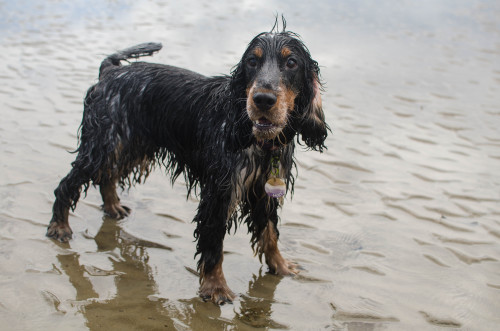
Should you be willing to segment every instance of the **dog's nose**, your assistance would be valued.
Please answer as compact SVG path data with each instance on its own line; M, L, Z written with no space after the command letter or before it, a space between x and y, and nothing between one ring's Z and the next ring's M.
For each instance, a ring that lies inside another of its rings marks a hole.
M274 94L270 93L258 92L253 95L253 100L256 105L260 110L264 111L268 110L273 106L276 104L277 98Z

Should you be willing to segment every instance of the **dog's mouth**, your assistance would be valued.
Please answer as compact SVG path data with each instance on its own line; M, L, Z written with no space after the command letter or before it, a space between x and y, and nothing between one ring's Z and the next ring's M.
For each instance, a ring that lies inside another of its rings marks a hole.
M254 125L256 129L261 130L270 130L274 128L275 128L279 127L271 122L271 121L264 117L262 117L255 121L254 120Z
M279 135L283 128L282 126L274 123L266 117L263 116L253 122L253 133L257 140L264 140L273 139Z

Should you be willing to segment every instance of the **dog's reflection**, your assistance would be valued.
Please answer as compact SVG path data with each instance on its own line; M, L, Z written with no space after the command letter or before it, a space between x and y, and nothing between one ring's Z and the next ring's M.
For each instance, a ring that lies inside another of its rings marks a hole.
M123 233L116 220L104 217L102 226L94 239L97 245L97 252L109 252L113 267L111 271L94 270L90 267L81 264L79 253L64 255L58 255L61 267L68 276L69 280L76 290L76 304L81 306L80 310L84 315L87 321L86 326L91 330L134 329L141 330L164 329L174 329L174 323L165 310L162 300L150 300L151 296L155 295L156 284L153 278L151 268L148 264L147 243L124 239ZM111 299L101 300L91 281L86 274L99 274L100 271L104 275L114 275L114 284L116 288L116 293Z
M97 246L97 252L108 252L112 265L112 270L104 271L81 263L79 253L57 255L63 270L76 290L76 304L86 319L86 326L91 330L114 329L174 329L179 322L194 330L210 328L217 329L245 329L249 326L260 328L288 328L272 320L272 306L276 289L282 277L265 273L261 268L258 274L253 276L248 285L248 291L240 296L239 300L234 303L235 317L231 319L221 318L221 307L205 302L197 296L190 299L171 302L166 299L157 299L157 285L153 277L152 269L148 262L147 247L170 249L168 247L130 237L120 227L116 220L104 217L102 226L94 239ZM88 274L93 275L113 276L116 293L109 299L100 298Z
M279 324L272 319L272 305L275 301L274 296L277 287L283 277L263 272L262 267L259 271L258 275L253 275L252 279L249 283L248 291L246 295L242 295L240 299L241 303L240 311L236 313L235 319L244 324L249 325L255 328L266 328L288 329L285 325Z

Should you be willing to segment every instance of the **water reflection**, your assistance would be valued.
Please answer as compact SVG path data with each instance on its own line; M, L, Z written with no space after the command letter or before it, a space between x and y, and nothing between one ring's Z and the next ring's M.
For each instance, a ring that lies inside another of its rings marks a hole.
M252 327L259 328L288 329L288 327L273 320L272 315L272 305L274 302L275 291L282 278L282 277L262 272L262 267L259 271L258 275L253 275L252 279L249 283L247 295L243 295L240 299L241 303L240 311L235 313L235 322L240 321L243 323Z
M68 275L70 282L76 290L76 305L80 304L80 311L86 318L88 327L93 330L130 328L132 326L137 329L148 330L159 328L173 328L174 323L165 310L162 299L155 299L157 285L154 280L151 268L148 264L148 258L147 249L142 245L132 240L128 240L123 238L121 229L116 221L104 216L102 226L94 239L98 248L98 252L108 253L113 267L110 271L98 269L81 263L79 254L75 253L58 255L58 259L64 272ZM110 299L101 300L88 275L99 277L113 277L116 288L116 294ZM143 318L135 318L139 315Z
M283 277L269 274L261 268L258 273L253 275L248 284L248 291L240 296L229 308L235 310L234 317L229 320L223 316L222 310L228 307L218 307L209 302L203 302L198 296L173 302L159 296L153 270L149 263L148 248L160 248L169 250L169 247L135 238L123 230L117 221L103 216L103 224L94 238L98 253L107 255L113 267L105 270L83 263L80 254L69 251L69 244L60 244L66 252L57 256L63 272L69 277L69 281L76 290L75 304L87 321L86 325L92 330L101 330L106 327L113 328L123 327L128 328L132 323L135 328L147 330L158 328L188 328L196 330L204 329L208 323L215 329L226 329L230 326L243 329L247 326L255 328L289 329L286 325L277 322L272 318L273 312L272 307L275 302L275 291ZM116 292L110 298L101 298L95 287L96 279L102 277L112 277Z
M176 302L168 302L165 306L168 310L170 315L179 323L191 330L228 330L269 329L288 329L288 326L275 321L273 318L273 306L276 302L274 296L278 285L284 277L269 274L260 269L257 275L253 275L251 280L248 285L248 291L244 294L239 295L237 300L232 304L219 307L208 302L203 302L198 296L193 298ZM232 317L227 316L230 310Z

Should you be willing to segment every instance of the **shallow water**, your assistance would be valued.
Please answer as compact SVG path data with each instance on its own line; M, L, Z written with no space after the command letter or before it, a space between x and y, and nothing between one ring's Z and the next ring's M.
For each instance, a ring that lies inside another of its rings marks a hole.
M447 328L470 330L495 330L500 322L500 97L500 4L496 1L318 1L311 4L289 0L285 6L275 1L212 2L124 1L0 1L0 152L0 329L11 330L111 330L146 330L161 329L194 330L247 329L421 330ZM145 183L121 194L122 201L133 209L132 216L117 222L102 216L98 191L92 188L69 219L75 235L70 244L59 244L43 236L51 214L54 188L69 169L76 143L85 90L96 81L98 67L105 54L144 41L162 41L164 49L148 61L173 64L211 75L230 72L254 34L271 29L276 11L285 13L289 29L300 34L321 67L326 89L322 101L333 133L328 137L326 153L298 152L298 178L293 199L288 196L281 214L281 244L283 255L299 263L304 269L295 279L269 275L251 251L245 227L226 237L224 266L228 284L239 295L234 304L217 307L198 298L192 220L197 204L196 197L185 198L185 188L179 180L173 187L159 169Z

